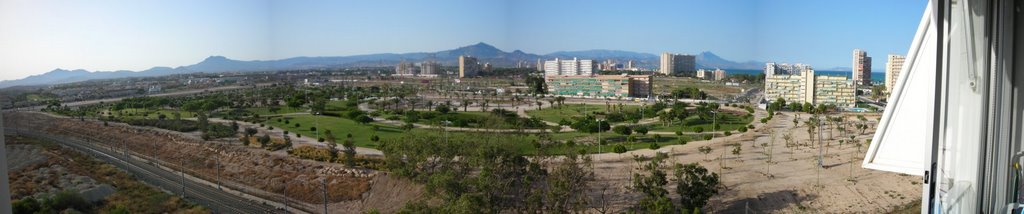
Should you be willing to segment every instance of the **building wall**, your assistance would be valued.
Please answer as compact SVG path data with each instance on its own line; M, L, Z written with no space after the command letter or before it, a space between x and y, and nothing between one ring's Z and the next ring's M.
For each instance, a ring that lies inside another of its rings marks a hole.
M432 61L422 62L421 65L420 74L427 75L436 75L440 73L441 71L441 66L439 63Z
M659 73L666 75L672 75L679 74L685 72L694 72L698 70L696 70L695 55L678 54L666 53L661 54Z
M901 55L890 54L887 58L886 68L885 85L886 89L886 93L891 93L892 90L898 78L900 72L902 68L905 61L905 57Z
M853 76L854 81L861 85L871 85L871 57L868 56L866 51L863 51L859 49L854 49L853 54L852 68Z
M769 101L774 101L781 97L788 103L811 103L815 105L822 104L831 104L841 107L855 107L855 82L844 76L817 76L813 70L806 70L798 75L790 75L776 74L766 78L765 87L765 98Z
M856 102L855 97L855 83L844 76L815 76L814 87L814 104L832 104L841 107L855 107Z
M615 75L598 75L596 76L551 76L546 79L549 94L556 95L590 96L609 97L648 97L651 90L651 77L644 75L631 76Z
M595 64L594 60L580 60L575 58L571 60L562 60L557 58L554 60L544 61L544 70L545 76L558 76L562 75L577 76L589 76L594 74Z
M477 75L480 69L480 66L476 58L467 56L459 56L459 78L473 77Z

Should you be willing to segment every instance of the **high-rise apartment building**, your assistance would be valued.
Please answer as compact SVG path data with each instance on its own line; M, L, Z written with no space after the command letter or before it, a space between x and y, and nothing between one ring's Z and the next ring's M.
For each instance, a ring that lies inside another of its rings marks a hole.
M459 78L473 77L477 76L481 69L481 67L476 58L468 56L459 56Z
M893 54L889 54L887 58L885 78L885 87L886 93L890 93L895 85L905 60L905 56Z
M401 76L413 76L417 74L419 70L417 68L412 62L403 61L396 65L395 70L396 75Z
M675 75L687 72L695 72L696 70L695 55L678 54L666 53L661 53L660 64L660 69L659 73L666 75Z
M852 57L852 75L853 79L857 84L862 85L871 85L871 57L868 56L866 51L863 51L859 49L854 49Z
M581 60L574 58L571 60L562 60L557 58L554 60L545 61L544 66L545 77L556 76L590 76L594 74L594 70L596 66L595 62L592 60Z
M765 99L769 101L774 101L779 98L783 98L788 103L811 103L815 105L822 104L831 104L840 107L854 107L856 103L855 99L856 91L855 82L844 76L817 76L813 69L806 69L797 74L786 74L776 73L771 76L766 76L765 85Z
M714 80L719 81L725 80L727 75L727 71L721 69L717 69L713 71L714 76Z
M422 76L435 76L441 73L441 64L434 61L425 61L420 64L420 70L419 74Z
M770 77L777 74L782 75L797 75L801 74L805 71L809 71L814 69L810 65L798 63L794 64L780 63L779 64L772 62L766 64L764 70L766 77Z

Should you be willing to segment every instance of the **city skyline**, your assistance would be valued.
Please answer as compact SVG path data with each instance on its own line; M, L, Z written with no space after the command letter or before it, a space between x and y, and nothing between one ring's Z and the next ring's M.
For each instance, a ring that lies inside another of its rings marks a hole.
M342 56L381 53L400 53L434 51L485 41L507 51L516 50L540 54L555 52L598 49L621 50L655 54L666 52L695 54L706 50L735 61L806 62L823 68L848 67L850 49L860 48L876 54L905 54L925 1L864 3L797 1L771 2L749 0L731 2L682 1L620 2L606 1L588 2L588 7L576 7L580 2L500 1L476 2L472 1L411 2L399 1L364 2L183 1L178 2L74 1L0 2L0 44L7 48L1 51L0 80L18 79L47 72L56 68L96 70L142 70L157 66L174 66L191 64L214 54L242 60L269 60L303 56ZM560 12L567 8L578 8L572 12ZM878 63L874 71L884 70Z

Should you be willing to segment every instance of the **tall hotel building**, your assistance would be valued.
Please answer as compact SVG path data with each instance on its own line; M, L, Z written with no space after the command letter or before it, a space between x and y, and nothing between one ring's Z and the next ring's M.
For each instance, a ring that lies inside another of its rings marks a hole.
M855 96L856 92L855 82L844 76L817 76L812 68L808 65L799 64L799 73L783 73L777 64L771 63L766 64L765 99L771 102L779 98L783 98L788 103L811 103L815 105L822 104L830 104L840 107L854 107L856 103ZM778 69L777 71L767 72L772 69Z
M695 55L676 54L668 53L661 53L660 64L660 69L659 73L666 75L675 75L688 72L695 72L696 70Z
M459 66L459 78L473 77L478 75L478 72L482 69L476 58L468 56L459 56L458 62Z
M905 56L892 54L889 54L887 58L885 78L885 87L886 93L891 93L893 88L897 81L901 70L905 61Z
M871 57L867 56L867 52L863 51L859 49L854 49L852 57L852 74L853 79L857 84L862 85L871 85Z

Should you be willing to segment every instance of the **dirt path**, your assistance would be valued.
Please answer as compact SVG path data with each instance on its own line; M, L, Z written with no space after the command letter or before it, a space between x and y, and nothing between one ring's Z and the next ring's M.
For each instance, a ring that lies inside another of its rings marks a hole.
M676 145L663 147L657 150L642 149L620 154L600 154L595 156L595 168L596 180L590 193L594 198L600 195L600 187L610 187L609 193L615 193L610 207L620 211L639 198L626 189L630 175L636 165L632 160L633 155L653 156L657 151L671 154L670 164L698 162L715 173L721 173L725 188L709 202L710 211L728 213L741 213L748 209L758 212L793 213L875 213L888 211L896 206L908 203L920 197L920 177L870 170L860 168L860 162L868 146L864 143L859 150L848 143L840 147L836 140L828 140L827 132L823 133L829 153L824 160L825 169L816 168L818 149L809 143L805 126L793 126L793 113L778 114L769 124L758 124L755 130L744 134L716 138L710 141L692 142L686 145ZM795 143L806 144L802 146L788 147L781 136L785 133L791 133ZM714 150L706 156L696 150L701 146L709 146ZM742 144L740 155L733 155L731 144ZM873 132L855 136L861 143L870 138ZM775 142L771 143L771 136L768 130L775 132ZM769 165L767 153L774 154ZM674 185L665 188L674 193ZM807 115L800 115L805 120ZM838 136L839 131L832 133ZM769 144L766 148L762 143Z

